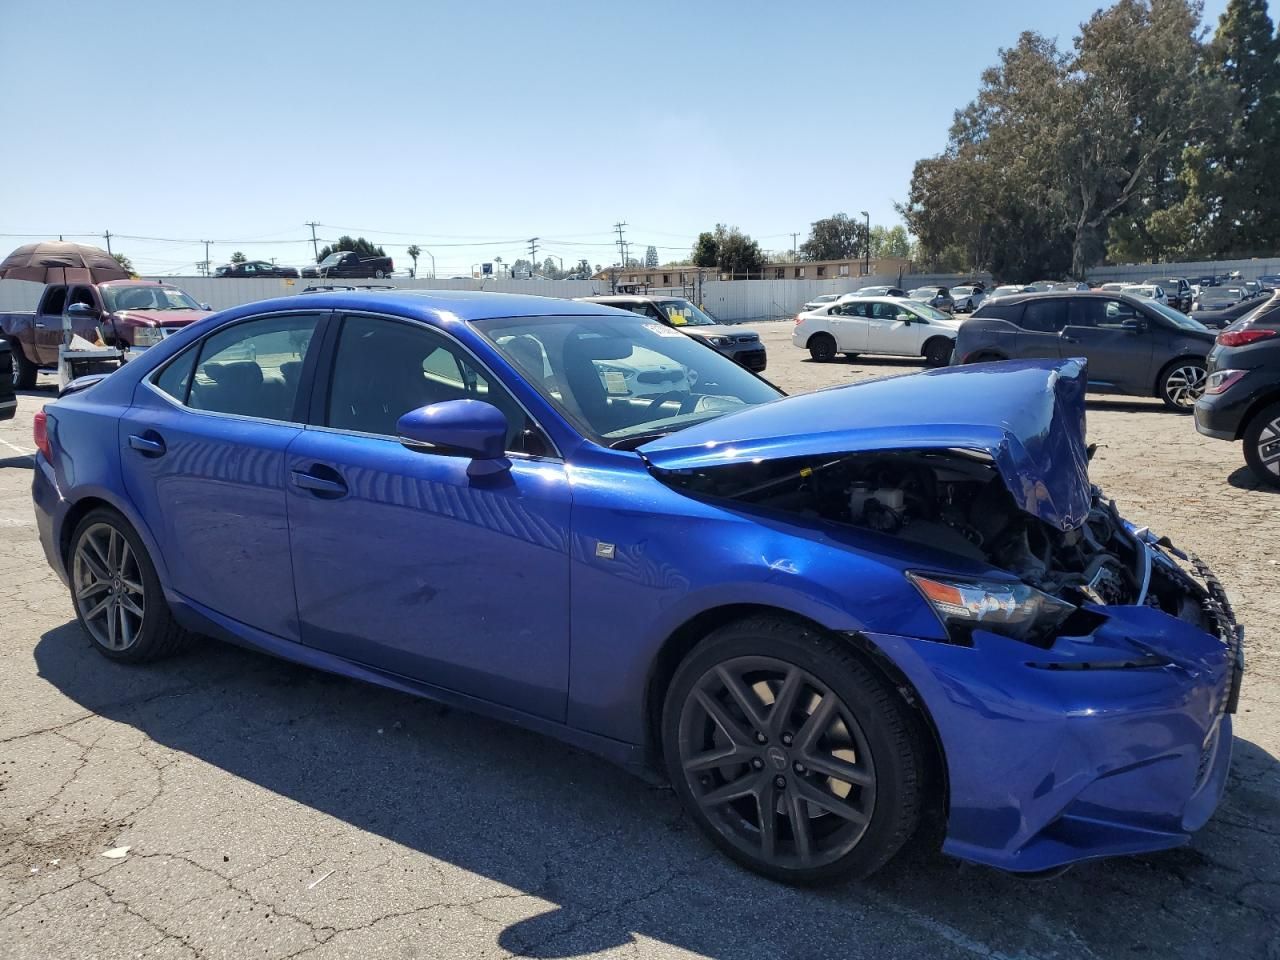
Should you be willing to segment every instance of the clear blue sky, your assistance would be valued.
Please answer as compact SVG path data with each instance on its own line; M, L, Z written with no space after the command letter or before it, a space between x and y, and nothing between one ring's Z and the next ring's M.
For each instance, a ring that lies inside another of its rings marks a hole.
M522 256L524 238L539 235L541 252L613 263L612 223L624 220L634 256L653 243L665 259L683 255L696 233L719 221L739 225L769 248L790 248L790 234L833 212L869 210L874 223L897 223L892 203L905 199L913 162L942 149L953 112L974 95L980 72L1026 28L1057 36L1065 47L1099 0L900 0L896 2L657 2L611 7L597 3L333 2L208 3L191 0L123 0L113 3L0 0L0 234L101 233L220 240L210 255L219 264L235 250L296 265L310 258L310 243L276 243L308 236L307 220L321 221L321 239L352 231L379 241L405 267L404 245L415 242L434 253L439 276L468 272L473 261ZM191 273L202 246L120 238L112 244L144 271ZM1206 23L1214 25L1227 0L1206 0ZM0 236L0 253L24 240Z

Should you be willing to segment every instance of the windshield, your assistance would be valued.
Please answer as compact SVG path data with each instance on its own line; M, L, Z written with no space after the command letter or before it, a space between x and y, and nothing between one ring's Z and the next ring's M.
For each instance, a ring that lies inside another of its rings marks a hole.
M184 292L177 288L158 285L132 285L120 287L103 287L101 291L107 310L113 312L124 310L148 310L153 311L176 310L201 310L200 305Z
M910 309L915 313L929 320L938 321L938 320L947 321L953 319L950 315L925 304L917 303L913 303Z
M778 390L713 349L680 332L639 316L601 316L583 316L498 318L474 322L474 328L495 345L517 372L586 436L603 445L631 449L651 439L751 406L769 402L783 396Z
M710 317L689 301L682 299L673 299L658 302L658 306L667 316L671 324L675 327L716 325L717 321Z
M334 265L341 261L349 251L338 251L333 253L332 253L321 261L319 265Z
M1202 303L1218 301L1216 302L1230 303L1241 299L1239 292L1230 288L1206 288L1201 292L1200 299Z
M936 288L918 288L909 292L908 296L912 299L923 300L928 300L939 294Z
M1198 321L1182 313L1178 310L1154 300L1149 306L1158 312L1164 317L1181 329L1207 332L1208 328Z

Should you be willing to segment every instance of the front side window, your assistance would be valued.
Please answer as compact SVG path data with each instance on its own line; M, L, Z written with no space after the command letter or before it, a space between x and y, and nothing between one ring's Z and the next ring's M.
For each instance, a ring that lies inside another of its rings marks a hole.
M586 436L608 446L628 448L649 439L752 405L769 402L782 394L731 360L677 330L636 317L606 316L504 318L477 321L472 325L504 355L518 374Z
M353 315L344 318L337 342L325 423L329 427L395 438L399 417L421 407L450 400L471 399L488 402L502 411L508 420L507 451L549 455L550 447L512 396L481 369L473 358L443 334L422 326L376 317ZM522 357L536 368L539 361L526 351Z
M298 389L304 360L320 316L317 312L267 316L235 324L210 335L203 342L187 394L186 405L196 410L281 421L294 421ZM158 380L156 385L170 393Z

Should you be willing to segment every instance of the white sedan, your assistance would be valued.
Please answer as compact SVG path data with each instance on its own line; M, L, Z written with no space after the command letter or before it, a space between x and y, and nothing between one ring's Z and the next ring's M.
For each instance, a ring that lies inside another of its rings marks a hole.
M1168 306L1168 298L1162 286L1151 284L1138 284L1123 287L1120 293L1152 301Z
M800 314L795 319L793 344L808 350L815 361L830 361L840 354L852 357L861 354L915 357L923 357L929 367L940 367L949 364L959 327L964 321L921 303L898 297L860 297L850 294L831 306Z

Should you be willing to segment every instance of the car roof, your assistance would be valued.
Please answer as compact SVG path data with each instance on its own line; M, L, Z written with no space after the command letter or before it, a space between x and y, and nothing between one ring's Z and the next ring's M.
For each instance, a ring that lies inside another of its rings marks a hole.
M446 321L450 320L469 321L507 317L519 317L615 314L608 305L532 295L500 293L486 291L401 289L384 291L338 290L310 294L300 301L297 295L242 305L227 311L227 316L242 316L305 305L305 309L323 308L381 312L411 318Z
M574 302L585 302L601 304L606 304L621 302L649 302L654 303L673 300L681 300L686 299L675 295L622 294L621 294L574 298Z
M1126 300L1141 304L1141 299L1112 291L1096 291L1062 290L1009 294L999 298L1004 304L1012 304L1039 300L1084 298L1089 299L1119 299Z
M119 280L106 281L96 284L100 287L108 286L113 287L140 286L172 286L161 281L155 280L133 279L121 279Z

